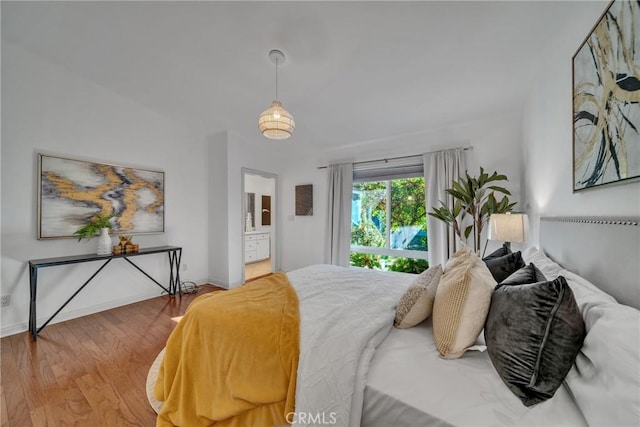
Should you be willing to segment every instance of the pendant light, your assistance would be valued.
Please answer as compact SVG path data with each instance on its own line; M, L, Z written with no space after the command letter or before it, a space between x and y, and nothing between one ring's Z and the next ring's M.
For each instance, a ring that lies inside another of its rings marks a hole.
M271 50L269 53L270 60L275 63L276 71L275 99L269 108L260 114L258 122L258 126L260 131L266 138L271 139L280 140L288 138L293 134L295 127L295 123L290 113L286 111L278 99L278 64L284 63L285 57L284 53L279 50Z

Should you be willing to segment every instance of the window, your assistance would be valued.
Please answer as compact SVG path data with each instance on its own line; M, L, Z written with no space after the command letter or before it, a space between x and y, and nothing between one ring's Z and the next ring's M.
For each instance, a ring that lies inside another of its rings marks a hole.
M414 176L383 180L364 180L353 184L352 198L351 265L387 270L414 272L421 272L429 266L426 261L428 248L427 237L424 178L413 171Z

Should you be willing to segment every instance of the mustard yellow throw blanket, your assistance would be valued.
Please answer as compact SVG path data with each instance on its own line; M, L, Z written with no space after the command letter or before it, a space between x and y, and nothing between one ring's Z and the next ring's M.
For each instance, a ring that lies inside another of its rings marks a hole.
M163 402L156 426L217 426L267 427L286 424L286 414L294 411L294 405L299 348L299 318L298 299L285 274L279 273L228 291L200 296L192 302L184 316L167 341L166 350L154 390L154 396Z

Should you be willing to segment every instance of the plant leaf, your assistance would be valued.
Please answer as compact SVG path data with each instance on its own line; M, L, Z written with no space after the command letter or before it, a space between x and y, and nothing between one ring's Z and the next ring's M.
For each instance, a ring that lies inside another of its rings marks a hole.
M508 195L512 195L511 194L506 188L498 186L489 186L488 188Z
M474 226L470 225L466 227L464 232L465 236L465 239L469 239L468 238L471 233L473 229L473 227Z

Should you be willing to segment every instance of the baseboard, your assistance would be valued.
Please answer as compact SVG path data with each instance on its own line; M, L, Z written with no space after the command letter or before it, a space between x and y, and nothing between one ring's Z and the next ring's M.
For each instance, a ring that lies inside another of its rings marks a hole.
M125 298L106 302L65 312L61 312L50 324L54 324L111 309L153 298L167 294L164 292L160 293L153 291ZM0 327L0 337L4 337L23 332L28 330L28 319L27 321ZM37 320L37 325L42 325L52 313L49 313L44 317Z
M203 282L226 289L230 289L230 287L228 281L226 281L214 278L210 278L208 279L203 281Z

